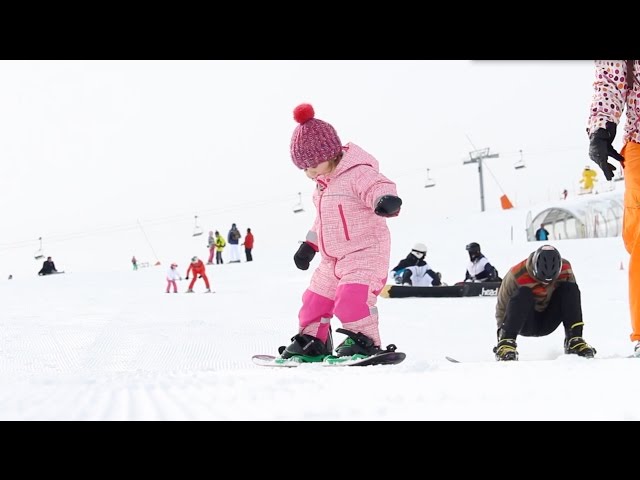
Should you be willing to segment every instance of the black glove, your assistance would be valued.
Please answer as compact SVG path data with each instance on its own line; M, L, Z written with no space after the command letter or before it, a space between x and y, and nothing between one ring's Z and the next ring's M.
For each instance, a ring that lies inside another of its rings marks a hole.
M383 195L378 201L374 211L377 215L385 217L393 217L398 215L402 204L402 200L399 197L391 195Z
M303 242L294 256L294 261L298 269L303 270L307 270L316 253L316 252L307 242Z
M613 171L617 168L608 162L609 156L619 161L623 161L625 159L613 148L612 143L615 137L617 127L615 123L607 121L606 128L600 128L595 132L590 135L590 139L589 156L602 170L608 182L614 177Z
M441 284L441 274L432 270L428 270L427 272L432 279L432 286L440 286Z

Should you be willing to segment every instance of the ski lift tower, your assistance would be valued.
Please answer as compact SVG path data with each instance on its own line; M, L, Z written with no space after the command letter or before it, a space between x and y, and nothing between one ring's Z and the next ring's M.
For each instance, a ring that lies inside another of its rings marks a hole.
M464 160L462 164L478 163L478 168L480 187L480 191L481 211L484 212L485 210L484 192L483 173L482 161L487 158L499 158L499 153L490 154L490 148L480 149L469 152L470 160Z

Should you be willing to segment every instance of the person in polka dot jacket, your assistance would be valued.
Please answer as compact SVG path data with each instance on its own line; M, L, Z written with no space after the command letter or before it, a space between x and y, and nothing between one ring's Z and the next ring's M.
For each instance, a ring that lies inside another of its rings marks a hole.
M608 182L613 178L616 167L609 161L608 156L619 161L624 171L625 185L623 231L622 235L626 250L630 253L629 276L629 299L632 328L631 341L636 342L633 355L640 358L640 60L596 60L595 65L595 80L593 84L594 90L587 130L590 141L589 156L602 170ZM624 126L623 147L619 153L611 146L626 106L626 121Z

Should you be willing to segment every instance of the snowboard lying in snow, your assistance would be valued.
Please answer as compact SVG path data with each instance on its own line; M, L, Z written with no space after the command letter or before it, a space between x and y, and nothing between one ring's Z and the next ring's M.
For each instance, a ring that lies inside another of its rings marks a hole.
M386 285L379 295L385 298L429 297L434 297L438 298L449 297L482 297L486 296L493 297L497 296L498 290L502 282L480 282L478 283L467 282L449 286L436 286L432 287L418 286Z

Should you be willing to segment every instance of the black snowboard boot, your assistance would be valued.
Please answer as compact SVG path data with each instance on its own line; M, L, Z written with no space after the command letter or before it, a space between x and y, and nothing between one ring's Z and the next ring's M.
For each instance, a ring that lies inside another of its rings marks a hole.
M291 338L292 342L289 346L282 346L278 348L281 358L288 359L293 357L302 362L321 362L327 356L332 354L332 342L330 333L326 343L311 335L303 334L298 334Z
M495 357L497 361L517 361L518 359L517 345L515 339L506 338L499 341L496 347L494 347L493 352L495 353Z
M370 356L381 352L382 350L379 346L375 346L373 340L369 337L359 332L355 333L351 331L339 328L335 331L347 335L347 337L341 344L336 347L336 356L340 357L357 355Z
M596 353L596 349L591 346L581 337L572 337L571 339L565 338L564 345L565 354L576 354L579 356L589 358L593 358L597 352Z

